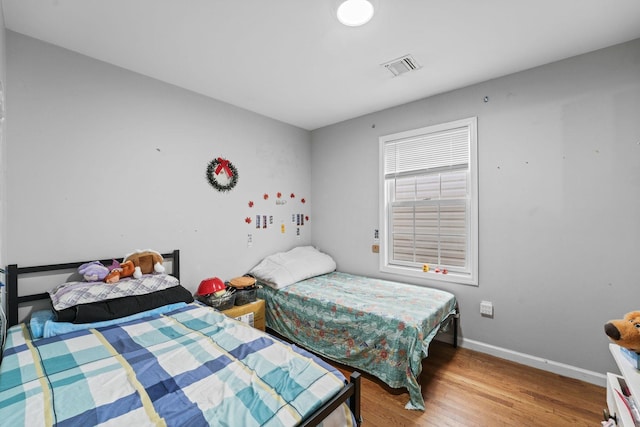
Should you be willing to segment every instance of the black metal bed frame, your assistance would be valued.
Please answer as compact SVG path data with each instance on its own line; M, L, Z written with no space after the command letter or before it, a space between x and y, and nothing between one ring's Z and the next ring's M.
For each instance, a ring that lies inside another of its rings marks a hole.
M19 275L69 270L73 270L85 263L95 261L94 259L89 261L85 261L43 265L27 267L20 267L16 264L7 265L7 327L10 327L18 323L18 309L19 305L29 302L50 298L48 292L21 296L18 293L18 279ZM180 280L180 251L177 249L171 252L161 254L163 258L172 260L172 275ZM99 260L103 264L111 264L113 258Z
M20 267L16 264L9 264L6 269L7 285L7 328L18 324L18 309L21 304L50 298L47 292L30 295L18 295L18 279L19 275L42 273L77 269L81 265L95 260L84 261L24 267ZM359 372L353 372L350 376L349 382L331 399L313 413L299 425L306 427L316 426L343 403L347 401L358 426L362 423L360 396L361 396L361 376ZM171 259L172 275L180 280L180 250L175 249L171 252L161 254L164 259ZM99 260L103 264L110 264L114 258Z

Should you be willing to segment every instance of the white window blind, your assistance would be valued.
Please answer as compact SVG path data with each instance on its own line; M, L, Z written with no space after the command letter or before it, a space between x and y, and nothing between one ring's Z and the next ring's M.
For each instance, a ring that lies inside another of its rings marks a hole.
M402 274L407 273L437 280L456 281L473 284L477 279L477 215L476 146L476 120L473 118L381 137L381 212L383 235L385 242L380 269ZM425 266L430 266L429 271L447 271L448 275L425 273Z
M445 168L467 167L469 160L469 129L467 126L405 138L384 144L385 177L392 175L399 175L421 171Z

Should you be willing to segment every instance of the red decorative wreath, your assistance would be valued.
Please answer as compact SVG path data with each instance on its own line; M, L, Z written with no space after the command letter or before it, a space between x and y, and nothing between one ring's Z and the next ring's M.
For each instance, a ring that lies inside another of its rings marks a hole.
M234 165L230 161L220 157L218 157L210 162L207 167L206 176L209 183L218 191L228 191L236 186L238 179L238 172Z

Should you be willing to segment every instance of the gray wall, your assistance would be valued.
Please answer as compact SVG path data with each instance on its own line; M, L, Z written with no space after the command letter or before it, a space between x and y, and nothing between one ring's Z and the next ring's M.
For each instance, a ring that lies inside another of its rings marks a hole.
M182 249L183 284L194 290L202 279L215 275L227 279L243 274L267 254L310 242L313 220L304 224L299 237L290 223L292 213L310 214L312 203L310 192L310 136L309 132L12 32L7 32L8 100L10 107L7 112L8 205L7 262L27 265L121 256L137 249L151 248L162 251ZM207 182L205 174L208 163L219 156L230 160L238 170L239 182L231 192L217 192ZM245 223L246 216L255 219L256 214L274 216L272 228L256 230L254 223ZM276 205L276 192L281 192L288 204ZM253 246L248 248L246 236L253 233ZM281 221L286 221L286 233L279 232Z
M479 177L479 286L436 286L450 290L460 299L461 330L465 345L507 356L519 353L546 365L549 361L599 373L615 369L602 324L640 307L637 267L640 251L640 45L638 40L340 123L312 132L312 193L314 197L314 243L333 255L342 271L389 278L378 270L378 255L371 252L374 229L378 228L378 136L472 116L478 117ZM479 316L480 300L493 301L495 309L494 319Z

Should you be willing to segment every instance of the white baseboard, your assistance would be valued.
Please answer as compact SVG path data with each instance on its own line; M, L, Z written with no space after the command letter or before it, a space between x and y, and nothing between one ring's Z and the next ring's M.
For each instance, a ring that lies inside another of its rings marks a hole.
M543 370L571 378L580 380L606 388L606 375L592 371L534 356L499 347L473 340L461 338L458 343L460 347L484 353L524 365ZM453 340L452 335L447 333L435 338L450 344Z

